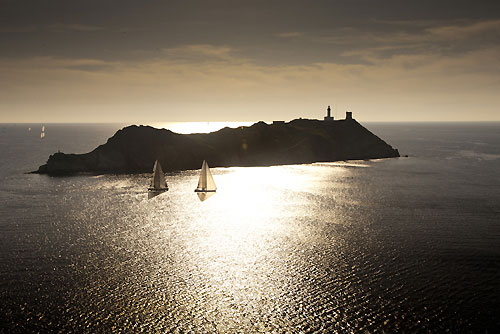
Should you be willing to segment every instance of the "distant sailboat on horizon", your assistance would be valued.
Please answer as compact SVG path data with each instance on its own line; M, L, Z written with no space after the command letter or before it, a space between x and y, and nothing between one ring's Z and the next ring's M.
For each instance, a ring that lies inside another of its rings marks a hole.
M148 197L151 198L156 196L166 191L168 191L168 187L163 170L162 170L160 162L156 160L154 165L152 178L150 187L148 189Z
M40 133L40 138L43 139L45 138L45 127L46 126L42 125L41 134Z
M203 201L215 194L217 188L216 186L208 165L206 161L203 159L202 167L198 184L197 188L195 190L200 200Z

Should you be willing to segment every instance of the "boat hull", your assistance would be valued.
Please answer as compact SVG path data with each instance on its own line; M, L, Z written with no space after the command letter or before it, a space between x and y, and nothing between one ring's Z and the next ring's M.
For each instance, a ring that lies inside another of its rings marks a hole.
M164 189L160 189L160 190L153 188L148 188L148 199L151 199L168 191L168 188Z
M154 188L148 188L148 192L159 192L159 193L168 191L170 189L166 188L162 188L160 189Z

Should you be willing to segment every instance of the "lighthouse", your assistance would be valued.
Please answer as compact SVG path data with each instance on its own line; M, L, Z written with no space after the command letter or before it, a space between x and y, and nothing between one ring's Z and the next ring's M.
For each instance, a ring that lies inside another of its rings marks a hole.
M330 106L328 106L327 111L327 116L324 117L324 121L333 121L334 119L331 115L331 110Z

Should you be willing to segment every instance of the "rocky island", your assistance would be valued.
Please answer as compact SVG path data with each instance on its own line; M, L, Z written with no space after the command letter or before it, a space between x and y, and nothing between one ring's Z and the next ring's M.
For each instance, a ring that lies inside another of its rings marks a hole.
M178 134L166 129L159 129L148 126L128 126L118 131L104 144L86 154L67 154L58 152L50 156L46 164L41 166L35 173L54 175L64 175L82 173L102 174L141 173L151 172L155 160L159 160L165 171L177 171L193 169L199 169L203 160L207 160L211 167L250 166L262 166L336 161L345 160L399 157L399 152L361 125L348 113L345 120L334 120L328 115L324 120L296 119L287 123L283 122L274 122L270 124L259 122L248 127L226 128L207 134Z

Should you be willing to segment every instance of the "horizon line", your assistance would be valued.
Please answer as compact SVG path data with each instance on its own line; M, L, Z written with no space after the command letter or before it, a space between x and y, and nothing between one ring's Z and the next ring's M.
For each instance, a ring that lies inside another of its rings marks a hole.
M173 123L256 123L260 122L271 123L275 121L282 121L284 120L259 120L255 121L241 120L236 121L232 120L221 121L171 121L129 122L107 121L96 122L88 121L72 121L74 122L66 121L44 121L46 122L38 121L12 121L4 122L0 121L0 124L77 124L119 124L140 125L149 126L152 124L157 124L162 123L166 124ZM425 120L386 120L376 121L372 120L360 121L355 118L352 118L360 123L477 123L496 122L500 122L500 120L431 120L433 121ZM316 120L323 121L323 119L307 118L294 118L283 122L289 122L300 119L307 120ZM336 119L333 121L345 120L344 117L340 119Z

